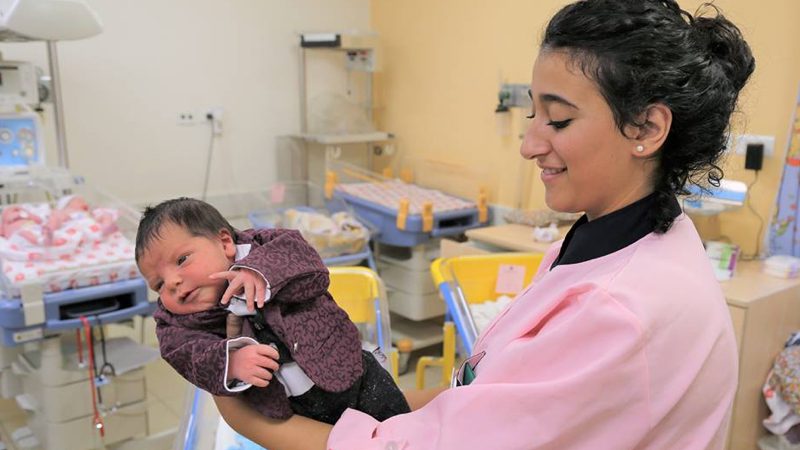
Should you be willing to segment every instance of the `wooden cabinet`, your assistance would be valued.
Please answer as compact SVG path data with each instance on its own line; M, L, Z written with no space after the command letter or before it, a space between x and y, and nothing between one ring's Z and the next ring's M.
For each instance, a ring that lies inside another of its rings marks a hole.
M780 279L761 273L761 262L744 262L739 264L733 279L721 283L730 311L739 351L739 385L734 402L727 448L731 450L753 450L757 448L757 440L767 432L762 425L762 420L768 416L768 409L762 397L761 389L776 356L791 332L800 330L800 279Z

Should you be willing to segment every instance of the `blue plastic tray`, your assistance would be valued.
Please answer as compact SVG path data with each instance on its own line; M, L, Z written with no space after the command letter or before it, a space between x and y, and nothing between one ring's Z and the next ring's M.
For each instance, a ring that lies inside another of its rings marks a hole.
M85 315L92 325L106 324L123 320L136 316L146 316L152 314L156 304L148 301L146 284L143 279L139 278L100 285L74 289L44 295L45 322L25 325L25 318L21 298L0 298L0 331L3 345L9 347L40 339L52 332L81 328L82 324L77 314L83 309L81 303L92 301L92 305L86 305ZM112 307L115 302L118 307Z
M345 200L354 211L357 217L375 227L379 231L374 240L386 244L404 247L416 246L425 242L434 237L458 235L470 229L486 225L489 221L480 223L478 207L442 212L434 212L431 232L423 231L422 214L409 214L406 223L406 229L402 230L397 227L397 210L339 191L335 191L333 198Z

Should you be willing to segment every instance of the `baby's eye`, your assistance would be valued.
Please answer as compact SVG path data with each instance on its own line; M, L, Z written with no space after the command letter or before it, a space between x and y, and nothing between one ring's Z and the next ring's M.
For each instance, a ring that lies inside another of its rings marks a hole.
M177 261L178 266L179 265L182 265L186 260L187 259L187 255L182 255L184 256L179 257Z
M154 286L154 290L158 293L160 293L163 286L163 283L161 282L159 282Z

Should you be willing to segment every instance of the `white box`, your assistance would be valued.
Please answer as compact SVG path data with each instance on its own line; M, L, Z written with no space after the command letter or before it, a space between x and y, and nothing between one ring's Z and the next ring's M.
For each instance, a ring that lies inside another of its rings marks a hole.
M140 402L108 411L103 417L105 437L101 440L94 426L92 415L64 422L48 422L44 416L35 413L30 416L28 423L34 434L41 443L43 448L49 450L90 450L113 444L136 437L144 437L147 433L147 411L145 402Z
M379 261L378 267L380 276L389 288L403 291L410 294L421 295L436 293L437 289L433 282L429 267L425 270L413 270L398 264L390 263L383 261Z
M91 388L87 375L83 380L58 386L50 386L43 384L38 376L22 376L23 391L31 397L35 404L36 412L50 422L62 422L76 419L93 414L93 409L91 398ZM99 387L102 404L108 408L140 402L145 399L145 378L144 369L138 369L116 377L109 377L107 383Z
M22 393L22 383L19 376L15 375L10 368L0 369L0 398L11 399Z
M10 367L11 363L16 360L17 356L20 352L20 347L6 347L0 346L0 370L5 368Z
M426 320L432 318L444 315L445 311L445 304L439 297L438 292L422 295L411 294L400 290L393 289L388 291L389 309L393 312L409 319L416 321Z
M38 349L23 352L17 359L22 370L39 379L40 385L57 387L70 383L85 381L88 377L88 369L80 367L77 354L75 334L66 333L59 338L52 338L44 339ZM158 350L137 343L127 337L115 337L106 340L106 351L107 361L114 366L116 373L121 374L140 368L160 357ZM99 369L103 361L101 343L95 342L94 354ZM82 352L84 361L88 359L88 352L86 346L85 339L82 339Z
M377 254L380 261L402 266L415 271L429 270L431 264L440 254L440 239L437 238L413 247L401 247L384 244L378 244Z

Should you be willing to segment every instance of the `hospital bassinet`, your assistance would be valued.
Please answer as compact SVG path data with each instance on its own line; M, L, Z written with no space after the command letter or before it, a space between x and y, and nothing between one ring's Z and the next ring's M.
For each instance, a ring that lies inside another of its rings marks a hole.
M465 354L470 356L479 332L471 311L471 306L495 300L502 295L514 296L530 283L542 259L543 254L509 253L461 256L435 259L431 265L432 276L446 305L448 317L454 324Z
M363 267L342 267L330 267L330 285L329 290L338 305L346 311L359 330L365 348L379 347L387 357L383 364L396 380L398 372L398 354L391 346L391 335L389 313L387 299L383 282L373 270ZM255 450L261 448L231 430L220 417L210 395L199 389L192 386L190 390L186 413L182 422L173 449L178 450L226 450L230 448Z
M405 180L394 178L387 172L386 176L339 161L329 161L326 176L325 196L329 200L343 199L351 206L359 218L375 227L378 231L375 240L386 244L405 247L414 246L425 242L434 237L457 235L469 229L488 224L489 219L486 194L482 192L478 194L478 200L474 202L446 194L437 190L427 189L411 182L408 176Z
M248 217L254 228L274 228L278 227L298 229L306 240L315 248L328 266L345 265L355 265L365 260L374 271L376 267L369 245L369 241L373 231L357 220L351 208L341 199L331 199L326 201L322 188L308 182L283 182L274 184L271 188L262 193L262 204L259 208L248 213Z
M80 177L76 177L63 170L48 168L37 168L22 176L5 176L0 191L0 209L17 205L48 210L54 208L59 200L67 195L80 196L93 208L105 208L115 211L117 230L90 245L78 247L74 253L60 255L56 258L32 258L28 260L17 260L8 256L0 258L2 269L0 276L0 344L9 346L40 339L52 333L81 328L80 315L88 317L92 325L115 322L139 315L149 315L154 305L147 300L147 288L136 267L133 252L133 245L139 214L124 203L86 185Z

